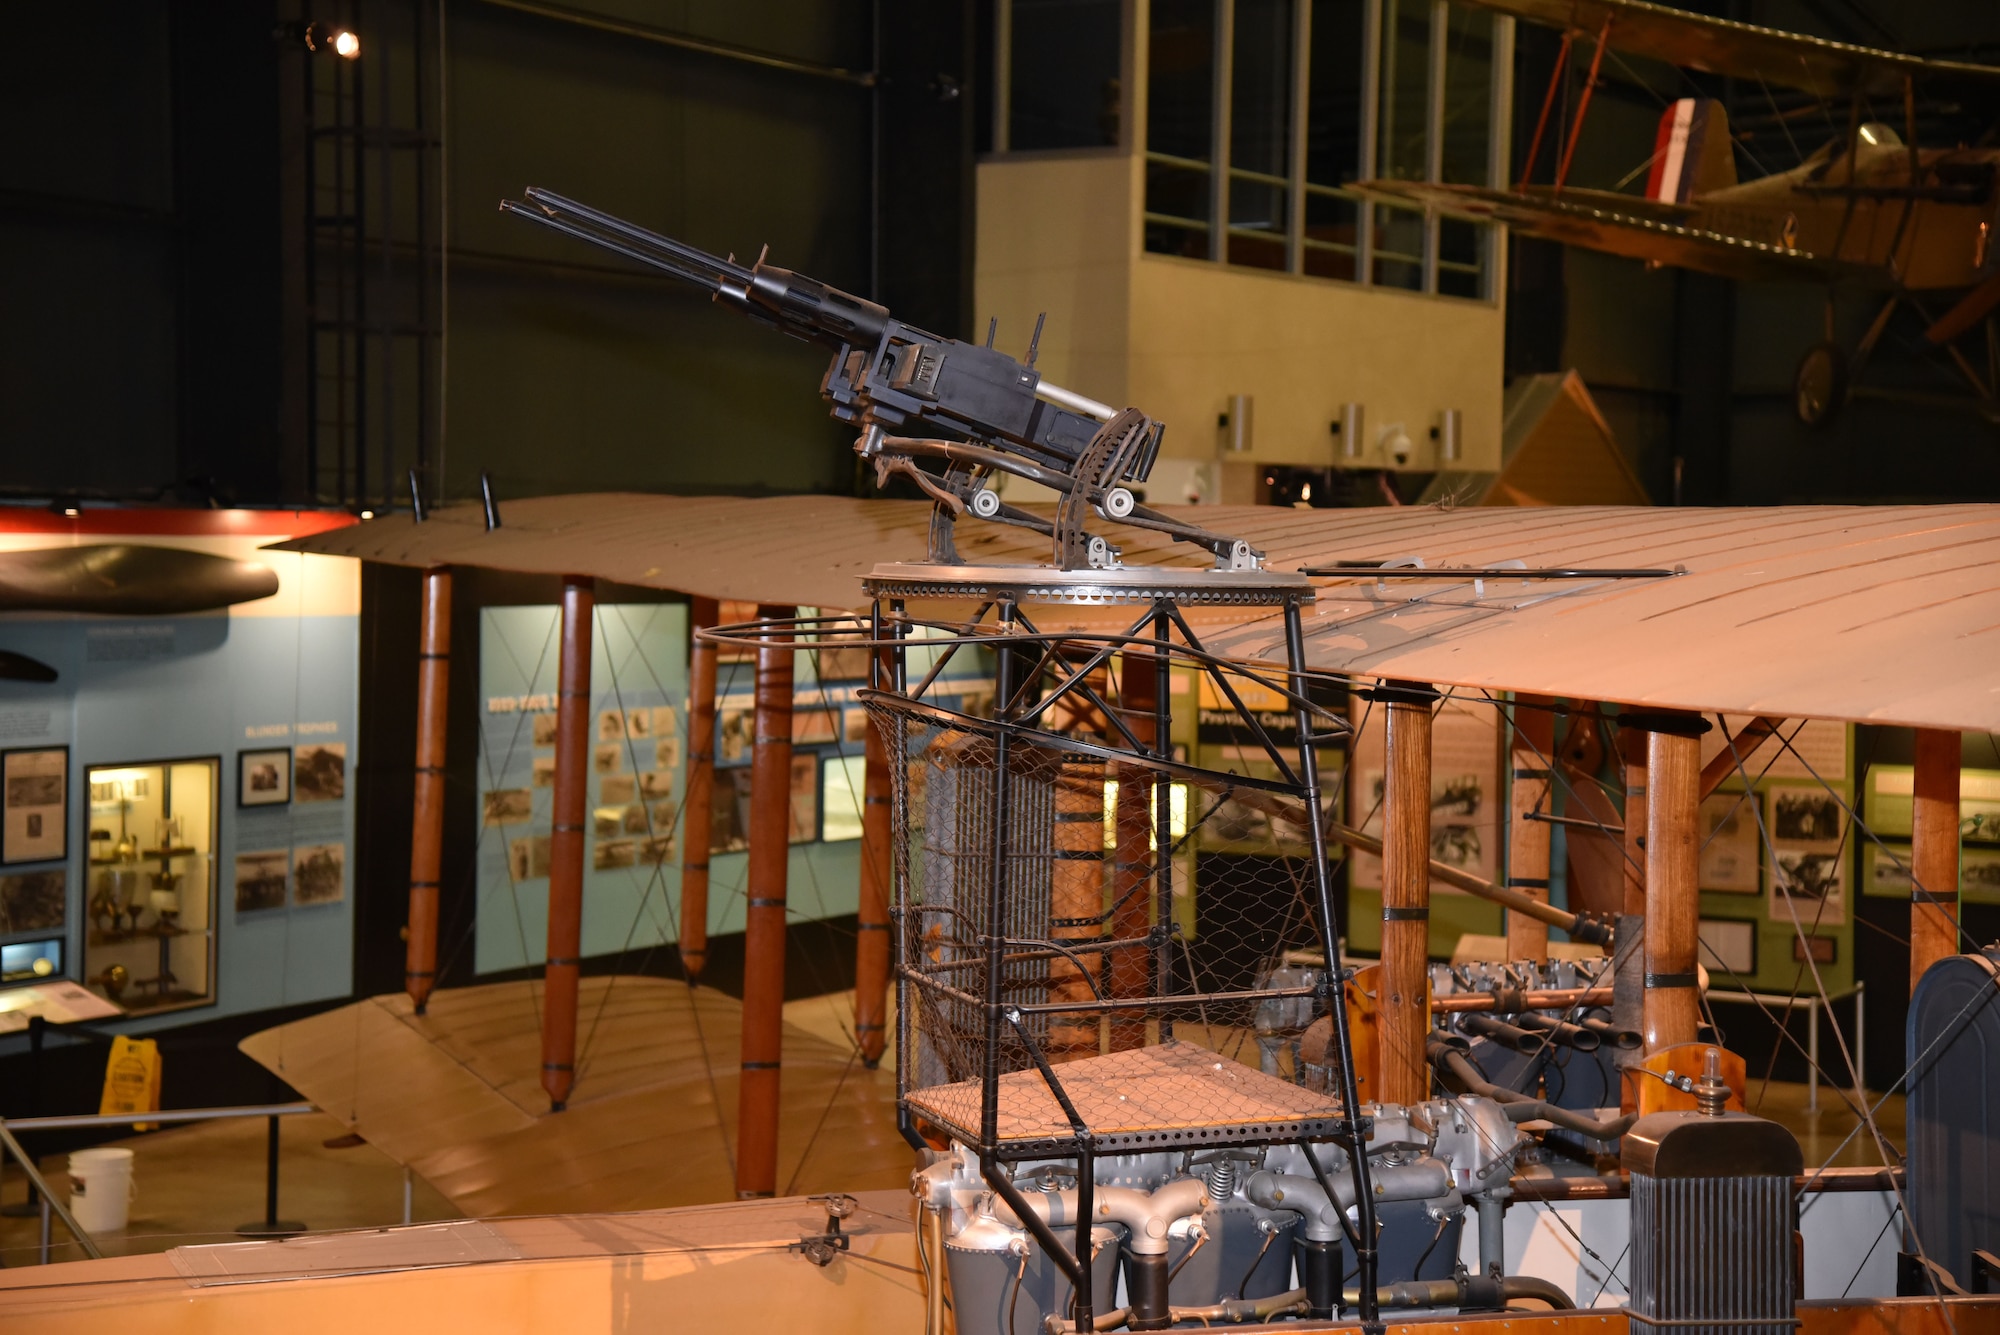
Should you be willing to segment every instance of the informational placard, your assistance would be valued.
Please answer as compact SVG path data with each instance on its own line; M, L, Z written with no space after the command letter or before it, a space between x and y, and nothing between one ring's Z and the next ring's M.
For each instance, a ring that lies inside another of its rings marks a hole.
M688 620L684 604L598 604L593 624L585 827L583 949L588 956L678 939L679 878L682 855ZM544 958L552 839L560 612L555 606L489 607L481 612L476 967L480 973L539 962Z

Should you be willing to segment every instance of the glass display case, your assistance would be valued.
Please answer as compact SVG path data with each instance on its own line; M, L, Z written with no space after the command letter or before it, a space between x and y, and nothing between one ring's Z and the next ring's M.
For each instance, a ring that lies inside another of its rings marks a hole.
M86 926L83 968L85 984L135 1016L213 1003L218 883L216 858L219 757L89 768L87 775L89 803Z

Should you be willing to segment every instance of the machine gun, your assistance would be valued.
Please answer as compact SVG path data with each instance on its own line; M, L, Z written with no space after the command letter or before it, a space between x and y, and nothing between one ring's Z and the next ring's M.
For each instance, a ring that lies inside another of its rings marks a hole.
M884 307L759 259L746 267L540 189L529 187L523 200L502 200L501 209L674 275L761 323L831 350L832 359L820 389L835 418L858 428L856 451L875 466L878 485L900 473L936 501L930 533L930 560L958 565L953 522L968 510L978 518L1033 529L1053 538L1055 566L1065 570L1117 566L1118 550L1086 527L1089 516L1154 530L1208 549L1222 570L1258 570L1263 555L1248 544L1172 518L1139 502L1130 488L1147 480L1158 454L1164 426L1133 407L1119 410L1043 380L1034 365L1041 329L1039 321L1024 363L994 348L992 327L985 346L944 338L898 320ZM1054 520L1005 502L987 483L1001 471L1047 486L1061 495ZM941 473L919 467L919 458L940 461Z

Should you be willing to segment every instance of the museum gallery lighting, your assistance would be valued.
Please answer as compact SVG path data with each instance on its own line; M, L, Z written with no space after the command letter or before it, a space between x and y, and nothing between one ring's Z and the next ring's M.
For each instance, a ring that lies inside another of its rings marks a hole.
M312 21L279 25L278 33L279 39L296 42L308 52L316 54L329 52L347 60L357 59L362 47L358 35L350 29Z

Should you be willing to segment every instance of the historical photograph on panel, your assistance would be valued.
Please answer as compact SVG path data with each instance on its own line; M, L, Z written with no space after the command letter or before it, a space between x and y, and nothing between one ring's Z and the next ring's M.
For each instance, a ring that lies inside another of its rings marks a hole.
M1832 794L1819 789L1775 789L1772 800L1772 837L1776 840L1819 842L1839 840L1843 829L1843 814L1840 801Z
M789 841L793 843L812 842L818 838L819 795L818 790L819 766L817 755L796 755L792 758L790 778L790 822Z
M483 796L483 824L491 826L527 824L532 813L532 798L530 789L516 788L512 789L488 790Z
M651 735L657 739L677 738L680 726L677 711L673 705L662 705L651 708Z
M592 769L599 774L614 774L624 769L625 747L621 742L599 744L594 747L592 754Z
M296 749L294 784L296 800L301 803L342 800L345 794L346 747L344 743L303 745Z
M643 772L638 775L638 790L641 798L647 801L663 800L672 796L674 775L671 771L653 770Z
M605 805L628 805L635 800L635 776L628 774L614 774L602 777L599 781L599 802Z
M605 842L599 842L594 845L592 863L594 871L602 871L633 867L636 862L636 843L628 838Z
M753 712L746 708L724 708L719 713L719 743L715 760L718 765L735 765L748 761L753 737Z
M536 747L551 747L555 745L557 729L557 715L552 712L539 712L532 715L532 745Z
M276 748L265 750L247 750L239 753L238 805L244 807L287 805L292 799L292 752L290 748Z
M653 711L649 709L639 708L626 711L626 737L635 740L649 740L653 735Z
M531 786L535 788L553 788L555 776L555 758L551 756L536 756L532 758Z
M624 807L621 820L621 832L628 835L645 835L650 833L648 808L641 802Z
M1872 896L1907 898L1912 893L1911 850L1906 846L1871 844L1867 851L1866 863L1868 870L1863 892Z
M298 847L294 851L294 901L300 905L313 905L339 902L344 896L345 845L338 843Z
M1790 923L1795 920L1807 927L1840 925L1846 920L1844 851L1809 851L1779 847L1776 851L1769 916L1775 921Z
M839 723L837 711L824 708L796 710L792 717L792 734L794 743L800 745L818 745L832 743L838 739Z
M549 875L551 835L531 835L512 839L508 846L510 878L515 882L544 878Z
M1839 800L1825 789L1801 787L1772 789L1767 818L1771 834L1768 871L1771 887L1769 915L1774 922L1798 922L1808 927L1837 925L1846 922L1847 865L1850 853L1845 840L1845 815Z
M625 715L622 710L601 710L597 717L597 739L602 742L623 740L625 736Z
M677 861L676 855L675 840L671 833L645 838L639 842L638 859L640 865L653 866L672 864Z
M654 749L654 762L656 768L664 770L677 770L681 762L681 740L677 733L667 733L656 738Z
M711 792L711 851L717 853L740 851L747 848L748 817L751 771L747 768L717 772Z
M593 809L593 836L600 840L616 838L620 835L624 808L620 806L601 806Z
M2000 850L1967 848L1961 852L1961 894L1966 901L1978 903L2000 903Z
M0 758L0 808L0 862L17 863L58 860L67 857L66 828L67 747L10 751Z
M57 870L0 876L0 935L62 928L66 920L66 871Z
M1700 810L1699 886L1702 890L1746 894L1759 892L1760 836L1753 799L1739 794L1718 794L1703 801Z
M1987 772L1966 772L1961 778L1960 813L1960 837L1963 842L1981 844L2000 844L2000 776Z
M238 853L235 858L235 908L240 913L283 908L287 900L289 851L284 849Z

